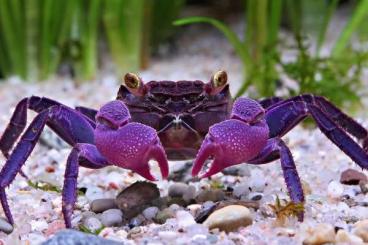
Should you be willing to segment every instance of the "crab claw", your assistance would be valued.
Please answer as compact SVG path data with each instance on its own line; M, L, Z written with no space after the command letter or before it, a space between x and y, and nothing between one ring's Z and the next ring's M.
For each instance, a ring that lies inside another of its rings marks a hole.
M102 107L96 116L97 124L95 132L95 143L97 148L110 163L119 167L132 170L147 179L153 181L157 179L150 173L149 160L153 159L157 161L161 172L162 178L166 178L168 175L168 163L164 149L154 129L141 123L129 122L130 116L126 106L120 101L113 101ZM126 121L124 118L122 115L126 115Z
M216 124L209 129L209 131L202 144L193 165L192 174L194 176L198 175L203 168L207 159L209 158L213 161L205 172L199 176L202 178L212 176L227 167L245 162L257 156L266 144L268 136L268 128L265 122L261 121L253 125L250 125L240 120L234 119L230 119L223 122Z

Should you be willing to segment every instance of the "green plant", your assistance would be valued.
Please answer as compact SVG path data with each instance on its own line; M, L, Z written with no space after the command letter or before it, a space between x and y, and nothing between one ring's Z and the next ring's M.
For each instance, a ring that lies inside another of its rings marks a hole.
M204 23L211 24L222 32L228 40L243 63L244 81L236 96L242 95L251 84L255 85L260 95L269 96L273 94L276 86L276 82L278 78L276 70L276 65L279 58L276 44L277 45L282 6L282 0L262 0L256 1L252 0L244 1L247 16L246 23L246 30L244 33L244 38L240 39L235 32L230 29L227 25L220 21L209 17L188 17L174 21L174 25L184 25L196 23Z
M313 93L327 97L332 101L339 106L348 103L355 105L360 99L357 93L361 85L361 77L362 71L368 60L368 52L357 51L347 46L354 32L362 21L365 13L368 11L368 2L362 1L357 5L348 23L344 28L341 35L335 43L330 56L325 57L321 57L320 52L321 48L324 44L327 30L329 24L337 5L337 0L331 0L326 7L327 11L322 21L317 37L317 46L315 54L313 54L307 43L306 32L301 20L303 15L303 1L297 1L287 0L287 4L290 14L289 15L296 45L297 56L295 60L291 62L280 62L284 73L298 82L299 86L298 90L290 90L291 95L295 95L301 93Z
M87 79L92 79L95 77L98 67L98 48L97 46L99 38L98 36L99 32L99 24L101 13L102 0L76 0L75 13L72 24L69 41L64 48L66 50L68 58L71 59L78 78Z
M140 69L142 56L141 49L145 36L143 30L145 22L144 21L149 13L145 13L144 9L147 8L149 3L143 0L112 0L108 1L104 1L103 18L104 27L106 34L111 55L117 67L122 70L127 69L133 71Z
M30 0L26 1L18 0L0 0L0 69L4 75L8 76L13 75L18 75L24 79L37 78L45 78L55 71L60 61L61 53L60 47L66 40L76 4L74 0L57 1L49 0Z

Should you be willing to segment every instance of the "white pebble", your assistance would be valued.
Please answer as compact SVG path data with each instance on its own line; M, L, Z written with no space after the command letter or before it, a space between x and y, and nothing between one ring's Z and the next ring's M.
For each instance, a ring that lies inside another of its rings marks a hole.
M337 199L341 197L344 191L344 189L343 185L336 181L331 181L328 186L327 193L328 191L328 195L330 198Z
M85 194L86 198L91 202L96 199L103 199L104 197L104 195L101 189L97 187L91 186L90 185L87 189L86 193Z
M85 219L83 224L90 230L93 231L95 231L101 228L102 227L102 223L97 218L92 216L93 217L89 217Z
M186 211L181 210L176 213L176 219L177 217L179 227L185 228L191 225L196 224L196 223L193 217L190 213Z
M175 239L178 235L176 232L172 231L161 231L159 232L158 233L159 237L164 240L171 240Z
M233 190L233 195L237 197L241 197L240 196L248 194L250 192L249 187L249 185L245 183L244 184L240 184L235 186Z
M265 177L262 170L258 169L253 169L251 172L251 174L249 184L251 187L253 192L254 191L262 192L265 186L266 182Z
M30 222L32 229L32 231L41 231L39 232L46 230L48 227L48 223L44 220L31 220Z

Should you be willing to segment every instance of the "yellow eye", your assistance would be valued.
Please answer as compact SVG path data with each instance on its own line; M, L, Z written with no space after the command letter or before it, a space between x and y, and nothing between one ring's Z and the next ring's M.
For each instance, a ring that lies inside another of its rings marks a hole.
M140 83L140 79L136 74L132 73L126 73L124 77L124 82L126 85L128 87L132 89L137 89L139 87Z
M218 73L217 71L213 77L213 81L214 87L221 87L227 83L227 73L224 71L218 71Z

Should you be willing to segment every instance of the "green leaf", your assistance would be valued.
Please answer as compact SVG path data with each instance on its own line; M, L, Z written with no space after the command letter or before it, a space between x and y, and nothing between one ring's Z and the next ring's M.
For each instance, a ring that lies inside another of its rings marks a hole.
M196 16L194 17L190 17L179 19L173 22L174 25L179 26L197 23L205 23L213 25L215 27L222 32L231 44L241 59L246 65L250 65L251 63L251 59L246 49L244 44L242 42L237 36L235 32L230 29L227 25L220 21L212 18L206 17L200 17Z
M342 55L343 52L351 38L352 35L357 28L368 14L368 1L366 0L360 0L351 18L348 23L343 30L333 49L332 54L333 56L337 56Z

